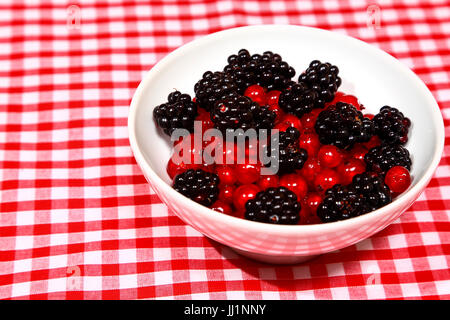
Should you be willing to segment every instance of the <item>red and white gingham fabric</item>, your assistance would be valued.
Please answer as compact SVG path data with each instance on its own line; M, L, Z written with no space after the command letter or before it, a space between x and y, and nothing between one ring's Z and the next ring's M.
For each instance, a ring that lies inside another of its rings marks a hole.
M251 261L206 238L174 216L150 189L134 160L128 143L127 118L130 99L143 76L160 58L184 43L212 32L237 26L274 23L307 25L331 30L359 38L392 54L415 71L428 86L439 103L445 120L446 132L450 131L450 3L445 0L306 1L198 0L162 1L126 0L102 1L95 4L91 1L14 1L0 4L0 299L384 299L450 299L450 140L447 139L443 158L430 184L418 201L398 220L383 231L360 243L301 265L276 267Z

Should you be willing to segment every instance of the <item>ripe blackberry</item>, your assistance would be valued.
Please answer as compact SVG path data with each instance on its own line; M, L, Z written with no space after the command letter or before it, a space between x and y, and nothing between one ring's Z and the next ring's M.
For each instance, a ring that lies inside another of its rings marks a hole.
M214 72L208 71L203 74L202 79L197 82L194 87L194 91L196 96L196 100L200 107L210 111L216 102L216 101L224 99L236 93L237 87L232 77L228 74L221 72Z
M317 214L322 222L331 222L348 219L354 217L364 214L370 211L370 206L367 205L363 197L352 188L337 184L326 191L324 200L319 205L317 209Z
M366 165L366 171L373 171L379 174L383 175L390 169L395 166L402 166L409 170L411 169L411 164L412 164L409 151L401 145L385 145L378 146L371 149L366 154L364 158Z
M374 129L372 121L366 117L352 105L345 103L340 102L330 106L319 114L315 124L315 129L322 144L331 144L342 149L351 149L356 142L365 142L369 141L373 134Z
M197 115L197 106L188 94L183 94L177 90L168 95L168 102L162 104L154 108L153 115L157 124L167 135L171 135L174 130L180 128L186 129L190 132L193 132L195 119Z
M238 54L234 54L228 57L228 64L224 67L224 72L232 76L238 88L239 93L243 94L246 88L253 84L257 84L269 90L282 90L291 82L291 78L295 75L295 71L289 64L282 60L281 55L268 51L264 52L262 55L258 54L250 55L247 49L241 49Z
M317 92L308 88L304 83L289 85L285 90L283 90L279 97L279 105L286 113L291 113L300 118L305 114L310 113L314 107L315 109L315 101L317 100L318 96Z
M259 104L253 101L249 98L238 94L235 94L223 100L218 100L211 111L211 119L215 127L225 133L227 129L240 129L247 130L251 128L258 129L271 129L274 125L276 114L268 109L267 107L260 107Z
M371 211L375 210L384 206L392 202L391 192L388 186L384 183L384 179L376 174L372 172L364 172L364 173L355 175L352 181L351 186L358 194L362 195L365 202L369 207Z
M271 160L269 164L278 162L278 174L282 175L287 173L291 173L302 168L308 158L308 154L306 150L300 147L298 142L300 135L299 130L294 127L289 127L284 131L279 131L278 141L276 141L275 136L272 136L269 146L270 150L270 156ZM277 150L277 145L278 147L278 153Z
M389 144L405 144L408 140L408 133L411 123L409 118L404 117L403 113L398 110L398 109L387 106L381 108L379 113L374 116L373 121L375 128L375 133L384 143Z
M332 101L338 89L342 82L340 77L338 76L339 70L337 67L329 63L322 63L318 60L313 60L310 64L308 68L299 76L298 82L306 84L308 88L309 88L317 92L318 94L316 101L316 107L323 107L326 102Z
M260 129L272 129L274 126L276 117L276 113L270 110L269 107L263 106L256 110L254 117L255 119L255 129L259 130Z
M297 200L295 193L285 187L279 187L275 188L269 188L263 191L258 192L255 198L247 201L245 206L246 210L245 215L245 219L253 221L276 224L297 224L300 218L299 213L301 209L301 205Z
M200 169L194 170L195 169L190 169L176 176L174 180L173 188L177 191L195 201L205 206L210 206L217 200L219 193L219 179L217 175Z

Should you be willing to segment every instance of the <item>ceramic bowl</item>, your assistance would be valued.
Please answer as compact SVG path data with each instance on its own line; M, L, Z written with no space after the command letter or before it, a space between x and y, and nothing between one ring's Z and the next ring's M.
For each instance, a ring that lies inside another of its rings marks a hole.
M170 53L148 72L137 89L132 100L128 120L130 144L138 165L155 192L171 211L188 224L206 236L248 257L271 263L297 263L319 255L349 246L369 237L389 225L411 206L428 184L439 162L444 146L444 131L443 120L437 103L423 82L409 69L390 55L359 40L344 35L310 27L279 25L265 25L235 28L215 33L190 42ZM278 53L297 71L296 79L313 59L330 62L339 67L342 84L339 90L357 96L369 113L376 113L384 105L395 106L413 121L407 146L412 156L412 185L389 205L367 214L343 221L313 225L277 225L254 222L216 212L193 201L175 191L171 186L171 181L165 169L172 152L172 142L156 127L152 114L154 107L166 101L169 93L176 89L194 96L193 87L205 71L221 71L226 64L227 57L244 47L252 53L261 53L268 50Z

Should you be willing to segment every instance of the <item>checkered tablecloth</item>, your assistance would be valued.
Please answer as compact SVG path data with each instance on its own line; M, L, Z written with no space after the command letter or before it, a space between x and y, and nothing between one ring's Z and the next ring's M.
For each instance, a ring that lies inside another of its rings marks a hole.
M157 197L146 182L132 155L128 141L127 120L130 99L143 76L161 58L184 43L213 32L237 26L276 23L314 26L353 36L389 52L415 71L428 86L440 105L448 134L450 126L450 1L385 0L363 1L350 0L298 1L131 0L89 1L12 1L0 4L0 299L362 299L450 299L450 142L448 138L440 165L428 187L416 203L398 220L381 232L355 245L296 266L273 266L246 260L229 249L209 240L177 218Z

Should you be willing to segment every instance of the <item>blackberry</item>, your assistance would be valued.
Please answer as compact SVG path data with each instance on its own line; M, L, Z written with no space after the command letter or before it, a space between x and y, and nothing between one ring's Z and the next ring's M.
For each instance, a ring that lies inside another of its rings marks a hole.
M409 151L401 145L391 145L383 144L383 145L375 147L369 150L366 154L364 158L366 165L366 171L373 171L384 176L388 170L395 166L402 166L409 170L411 169L411 164L412 164Z
M319 114L315 124L315 130L317 133L322 144L330 144L342 149L351 149L356 142L368 142L372 136L374 131L374 127L371 120L363 116L363 114L352 105L345 103L340 102L330 106Z
M290 127L283 131L279 131L278 142L273 135L269 145L271 162L265 166L269 166L272 163L278 162L278 174L281 175L293 172L302 168L308 158L307 150L299 147L298 140L300 136L300 132L295 127ZM278 144L278 153L276 147Z
M285 112L295 114L299 119L305 114L311 112L314 107L315 109L315 102L318 96L317 92L308 88L304 83L289 85L285 90L283 90L279 97L279 105Z
M254 115L255 123L255 129L259 130L260 129L266 129L268 130L273 128L275 123L276 115L276 113L272 111L267 107L266 106L262 106L255 110L256 111Z
M353 188L337 184L326 191L324 199L319 205L317 209L317 214L322 222L331 222L348 219L354 217L364 214L371 211L369 205L367 205L362 195L358 194Z
M228 74L221 72L214 72L208 71L203 74L202 79L197 82L194 87L194 91L196 96L196 100L200 107L210 111L216 102L216 101L224 99L236 93L237 87L235 83L233 78Z
M174 189L189 198L205 206L210 206L217 200L219 193L219 177L215 174L199 169L196 170L190 169L177 175L174 180Z
M245 207L246 208L245 215L245 219L253 221L276 224L297 224L300 218L299 213L301 209L301 205L297 200L295 193L285 187L279 187L277 188L269 188L256 194L255 198L247 201Z
M260 107L259 104L253 101L249 98L238 94L235 94L225 99L220 100L216 103L211 111L211 119L215 127L225 133L227 129L240 129L247 130L251 128L258 130L259 129L271 129L274 125L276 114L268 109L267 107Z
M316 107L323 107L326 102L332 101L338 89L342 82L340 77L338 76L339 70L337 67L329 63L322 63L318 60L313 60L310 64L308 68L299 76L298 82L306 84L308 88L309 88L317 92Z
M375 128L375 134L379 137L382 142L389 144L405 144L408 140L408 132L411 125L411 121L406 117L397 109L389 106L385 106L381 108L379 113L374 116L373 120Z
M391 192L388 186L384 183L384 179L376 174L371 172L364 172L364 173L355 175L352 180L351 187L356 192L362 196L365 202L369 207L371 211L375 210L384 206L392 202Z
M228 58L228 64L224 67L224 72L230 75L234 80L238 88L238 92L243 94L246 88L253 84L257 84L270 90L281 90L291 83L291 79L295 74L295 70L287 62L283 61L281 55L268 51L264 52L262 55L258 54L250 55L249 51L245 49L241 49L237 54L230 55Z
M168 95L168 102L155 107L153 114L155 120L157 124L167 135L171 135L174 130L180 128L186 129L190 132L193 132L194 128L194 122L197 115L197 106L188 94L183 94L177 90Z

